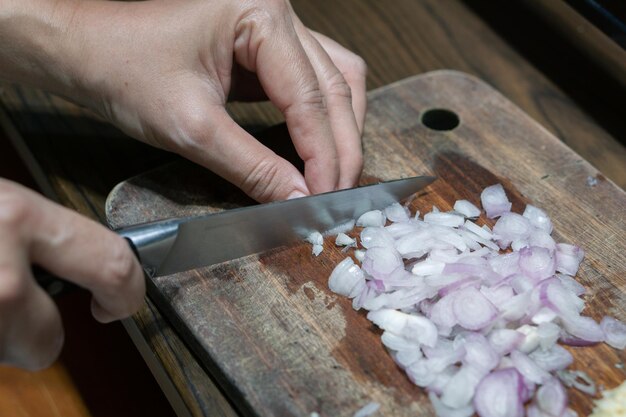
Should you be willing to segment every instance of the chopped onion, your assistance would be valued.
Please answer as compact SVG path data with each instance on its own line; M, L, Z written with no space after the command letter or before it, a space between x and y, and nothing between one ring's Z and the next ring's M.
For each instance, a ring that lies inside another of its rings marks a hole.
M479 291L472 287L468 287L457 292L453 304L453 312L457 323L467 329L472 330L479 330L487 326L493 322L497 316L497 310L489 300Z
M523 212L523 216L527 218L534 227L541 230L545 232L549 235L552 231L553 227L550 219L544 211L532 205L528 204Z
M595 395L596 391L595 385L593 381L584 371L578 371L580 370L572 371L563 370L556 373L564 385L569 387L573 387L589 395Z
M321 233L317 231L313 231L315 232L310 233L305 240L313 245L323 245L323 237Z
M386 220L385 216L382 211L378 210L374 210L367 212L360 216L356 222L356 226L367 227L381 227L385 225Z
M335 243L338 246L356 247L356 240L350 237L344 233L339 233L336 238Z
M584 251L580 248L576 246L562 243L557 244L556 259L556 270L566 275L575 276L581 262L584 257Z
M485 188L481 194L481 202L488 218L494 218L502 215L502 214L510 211L512 205L509 201L501 184L496 184L489 187Z
M626 324L620 321L610 317L606 316L600 321L600 326L604 333L605 337L605 342L611 346L617 349L623 350L626 346Z
M588 345L604 341L618 349L626 348L626 324L606 316L600 324L583 315L585 288L574 279L584 256L584 251L577 246L555 242L551 235L552 223L544 211L528 204L523 215L510 212L511 206L501 184L484 189L480 199L489 218L499 217L493 229L465 219L480 216L480 210L466 200L456 201L453 211L443 212L435 207L420 220L418 213L411 217L406 205L394 204L381 211L370 211L359 218L361 249L354 250L354 257L362 263L362 269L348 257L336 266L329 280L330 289L352 299L353 308L368 310L367 318L383 330L381 340L393 359L413 383L426 389L438 416L468 417L476 410L480 417L505 416L515 417L524 415L524 403L529 402L527 412L528 417L572 417L562 383L588 393L595 392L595 386L585 373L565 370L573 363L573 356L559 344ZM357 242L342 231L337 233L336 244L356 247ZM323 244L321 236L314 235L309 242ZM386 220L393 222L385 227Z
M329 281L329 287L334 292L345 296L354 297L353 290L360 283L364 284L365 282L364 276L362 271L349 256L336 266L331 275Z
M483 378L476 390L476 394L474 398L474 406L481 417L523 417L524 413L523 403L521 394L525 390L521 375L514 368L508 368L495 371Z
M480 214L480 209L473 204L467 200L457 200L454 205L453 209L457 212L468 218L477 218Z
M563 386L559 380L553 377L545 381L537 391L536 394L536 403L539 409L551 416L561 416L567 405L567 394Z
M465 221L463 217L455 214L449 213L429 213L424 216L424 222L428 223L433 224L450 227L458 227L462 225Z
M380 404L376 402L371 402L362 407L361 409L354 413L353 417L366 417L370 416L376 412L377 412L380 407Z
M409 210L403 206L398 203L395 203L388 207L384 210L384 214L389 221L394 222L405 222L409 220L410 214Z

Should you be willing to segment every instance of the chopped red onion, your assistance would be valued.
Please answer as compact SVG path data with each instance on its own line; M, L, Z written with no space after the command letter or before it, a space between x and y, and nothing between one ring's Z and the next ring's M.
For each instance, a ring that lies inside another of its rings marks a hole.
M528 204L523 212L523 216L527 218L534 227L543 231L549 234L552 232L553 227L550 219L544 211L532 205Z
M565 386L573 387L589 395L595 395L596 391L595 383L591 379L584 371L575 370L575 371L562 370L557 372L559 378Z
M584 251L580 248L576 246L562 243L556 245L557 248L556 253L556 270L564 274L575 276L584 256Z
M441 400L444 405L453 408L458 408L466 406L470 404L476 391L476 388L487 372L481 369L476 368L471 365L463 365L459 371L452 377L442 392Z
M393 247L395 240L385 228L379 227L366 227L360 232L361 244L363 247L368 249L374 247Z
M352 238L344 233L338 233L336 237L335 244L338 246L356 247L356 240Z
M525 337L525 335L515 330L504 328L506 329L495 329L489 333L489 337L488 339L491 346L498 355L503 356L513 351L521 344Z
M363 407L354 414L353 417L368 417L377 412L380 407L380 404L376 402L370 402Z
M385 225L386 220L385 216L382 211L378 210L373 210L365 213L358 218L356 222L356 226L367 227L381 227Z
M541 349L537 349L530 353L529 356L539 367L549 372L565 369L573 363L573 356L564 348L558 345L554 345L549 349L545 350Z
M532 226L526 218L518 214L510 212L503 213L494 226L493 232L498 238L498 243L502 249L506 248L508 246L514 241L527 239L532 231Z
M438 417L471 417L474 413L474 407L470 405L458 408L454 408L448 407L444 404L441 401L437 396L437 395L431 392L429 394L429 398Z
M553 377L551 377L542 384L537 391L535 397L538 408L549 415L556 416L560 416L565 410L568 401L567 394L563 386L559 380Z
M323 245L323 236L320 232L316 231L310 233L305 240L313 245Z
M550 374L539 366L530 358L525 354L516 350L511 352L510 356L514 366L525 378L537 384L543 384L546 380L550 378Z
M351 258L347 257L335 267L329 279L329 287L334 292L346 296L354 297L353 290L360 283L364 284L365 282L364 276L362 270L354 262Z
M553 276L555 272L555 260L548 249L540 247L525 247L520 250L520 257L519 262L520 268L523 273L537 282L547 278Z
M416 341L424 345L432 347L436 344L437 338L437 330L434 324L429 320L424 317L405 313L391 309L381 309L376 311L370 311L367 316L369 320L381 328L392 333L402 335L408 339Z
M620 321L610 317L606 316L600 321L600 326L604 333L605 337L605 342L611 346L617 349L623 350L626 346L626 324Z
M473 330L479 330L485 328L494 321L498 313L495 307L481 292L472 287L467 287L457 292L453 304L453 312L457 323L466 329Z
M524 411L522 395L525 388L522 380L522 376L513 368L508 368L495 371L484 377L477 387L474 399L474 406L476 410L481 417L523 417Z
M541 349L546 350L552 348L555 344L559 338L561 330L559 326L554 323L548 321L539 324L537 331L538 336Z
M389 221L394 222L404 222L408 221L410 217L410 213L408 209L398 203L395 203L388 207L384 210L384 214Z
M475 218L479 217L480 213L480 209L473 204L467 200L457 200L454 205L453 209L457 212L468 218Z
M488 218L494 218L510 211L512 205L509 201L501 184L495 184L484 189L481 195L481 202Z
M427 213L424 217L424 222L427 223L456 228L460 226L464 223L465 219L461 216L451 213Z
M572 355L556 342L572 345L590 345L603 340L620 350L626 348L626 324L606 317L600 325L590 318L583 316L585 288L574 279L585 252L576 246L555 242L551 235L552 223L544 211L528 204L523 215L510 212L511 204L499 184L485 190L480 198L489 218L500 217L492 230L464 218L478 216L481 212L468 201L456 201L453 212L442 212L435 207L420 220L418 212L412 219L406 205L394 204L383 211L371 211L359 219L359 225L367 226L360 232L360 243L364 249L354 250L354 257L362 263L362 270L349 257L336 266L329 280L330 289L352 299L353 308L370 310L367 317L384 331L381 338L393 359L415 385L426 388L438 416L462 417L472 415L475 407L480 417L524 415L524 402L532 400L527 411L529 417L572 417L564 391L556 376L565 384L589 393L596 389L584 373L564 371L573 361ZM336 244L356 247L356 241L337 232ZM321 237L315 236L310 242L316 244ZM387 218L393 223L385 227Z

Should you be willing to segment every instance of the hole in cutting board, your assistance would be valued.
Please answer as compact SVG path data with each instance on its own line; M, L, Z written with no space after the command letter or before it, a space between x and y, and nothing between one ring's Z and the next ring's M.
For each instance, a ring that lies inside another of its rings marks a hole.
M455 112L445 109L431 109L424 112L421 117L421 123L432 130L441 131L450 131L457 127L460 123L460 118Z

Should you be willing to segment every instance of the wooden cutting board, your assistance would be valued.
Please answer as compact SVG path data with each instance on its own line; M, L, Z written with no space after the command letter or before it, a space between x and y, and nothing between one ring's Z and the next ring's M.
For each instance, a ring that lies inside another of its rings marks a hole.
M149 287L149 295L182 335L242 414L257 416L309 416L312 411L328 417L349 416L370 401L381 402L380 416L434 416L426 394L411 383L394 363L380 342L380 331L367 321L364 311L354 312L349 301L328 291L327 280L334 266L346 256L327 238L322 255L312 257L310 244L299 244L197 270L154 279ZM425 212L436 206L447 211L457 199L466 198L478 205L480 190L499 181L504 185L516 211L521 211L527 201L545 209L554 220L556 241L580 244L587 254L577 279L588 288L586 313L598 320L607 314L626 321L626 225L626 193L488 85L469 75L452 71L436 71L408 79L369 93L369 112L363 139L365 158L363 183L423 174L436 175L439 179L420 194L411 207ZM108 222L115 228L158 219L204 213L253 204L235 188L201 168L182 160L120 183L110 194L106 206ZM613 388L626 379L626 372L618 365L626 360L625 354L602 344L594 347L572 349L576 360L572 368L586 371L601 387ZM261 139L291 159L294 155L283 126L268 131ZM423 125L424 121L440 128L450 127L430 109L446 109L458 115L461 124L451 130L434 130ZM590 414L592 399L570 389L571 404L581 416Z

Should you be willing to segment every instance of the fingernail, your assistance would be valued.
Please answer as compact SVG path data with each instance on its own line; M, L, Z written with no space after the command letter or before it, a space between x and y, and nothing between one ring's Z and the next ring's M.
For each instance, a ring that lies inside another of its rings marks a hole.
M287 200L298 198L305 197L306 195L300 191L296 190L295 189L287 198Z

